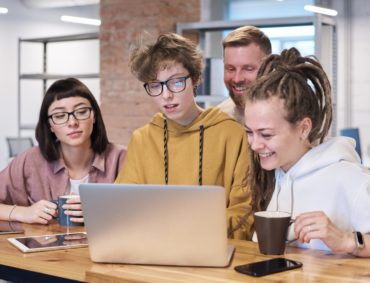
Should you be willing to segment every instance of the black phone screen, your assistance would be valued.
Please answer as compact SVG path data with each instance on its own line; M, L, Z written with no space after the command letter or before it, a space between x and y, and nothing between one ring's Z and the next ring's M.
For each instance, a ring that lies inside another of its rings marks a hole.
M273 259L241 265L235 267L235 271L245 274L257 277L292 269L302 267L302 263L297 261L292 260L283 258L275 258Z

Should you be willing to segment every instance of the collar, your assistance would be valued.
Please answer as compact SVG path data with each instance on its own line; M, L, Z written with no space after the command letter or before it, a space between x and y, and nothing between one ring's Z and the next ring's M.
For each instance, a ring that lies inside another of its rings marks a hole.
M91 168L95 168L100 171L103 172L105 171L105 155L104 153L100 154L95 153L94 156L91 166ZM56 174L61 171L64 170L66 170L66 166L64 161L63 158L59 158L59 159L52 162L52 169L54 174Z

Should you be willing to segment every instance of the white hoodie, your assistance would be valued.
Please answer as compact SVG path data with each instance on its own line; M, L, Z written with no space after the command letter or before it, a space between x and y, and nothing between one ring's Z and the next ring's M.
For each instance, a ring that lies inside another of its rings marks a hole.
M370 233L370 170L364 167L360 163L360 159L355 150L355 140L345 137L335 137L330 139L307 152L299 161L286 172L281 169L275 169L276 184L274 192L271 200L268 206L267 210L277 210L291 212L293 220L298 215L304 212L317 211L323 211L338 228L347 231L359 231L363 233ZM311 240L309 244L300 244L294 241L292 245L308 248L330 250L321 240ZM294 240L294 230L293 224L289 231L288 240Z

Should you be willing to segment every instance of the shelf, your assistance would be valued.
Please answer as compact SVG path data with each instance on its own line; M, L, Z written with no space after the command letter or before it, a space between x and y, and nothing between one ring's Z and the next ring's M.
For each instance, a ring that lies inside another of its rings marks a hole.
M37 127L36 126L35 124L21 124L20 126L19 124L19 129L24 130L33 130Z
M25 39L21 38L20 41L25 42L34 42L43 43L60 42L73 41L86 40L90 40L99 39L99 34L97 33L88 33L84 34L80 34L64 36L50 37L39 38Z
M18 43L18 136L22 135L21 134L21 130L34 130L36 126L35 124L27 124L21 123L22 119L21 106L22 101L21 84L21 80L38 80L42 82L43 86L43 92L45 93L47 89L48 84L48 80L55 80L64 79L68 78L73 77L81 79L95 78L99 79L99 73L80 73L74 74L48 73L47 65L48 67L47 56L48 44L52 43L67 42L75 41L94 40L99 40L99 33L94 33L90 33L61 36L51 37L33 38L29 39L25 38L19 38ZM25 43L35 43L43 45L42 62L43 67L40 73L21 73L20 67L21 65L21 46ZM37 111L36 109L29 111Z
M93 73L89 74L22 74L20 75L20 79L40 80L49 80L64 79L72 77L79 78L99 78L99 74L97 73Z
M289 17L287 18L276 18L266 19L244 20L220 21L209 21L195 22L177 23L176 28L177 33L181 34L185 31L195 31L200 32L215 31L219 31L238 28L239 27L247 25L251 25L259 27L289 26L306 25L313 25L313 17Z

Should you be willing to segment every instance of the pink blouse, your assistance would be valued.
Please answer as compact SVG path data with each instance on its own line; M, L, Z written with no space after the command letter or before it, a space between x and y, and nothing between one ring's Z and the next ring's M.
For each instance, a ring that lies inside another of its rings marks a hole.
M55 200L58 196L63 195L69 190L69 178L68 171L62 159L51 162L46 161L42 155L38 146L35 146L16 157L4 170L0 172L0 203L7 204L16 204L22 206L28 206L40 200ZM113 183L123 163L126 153L126 148L119 145L109 144L105 152L101 154L95 154L89 173L89 183Z

